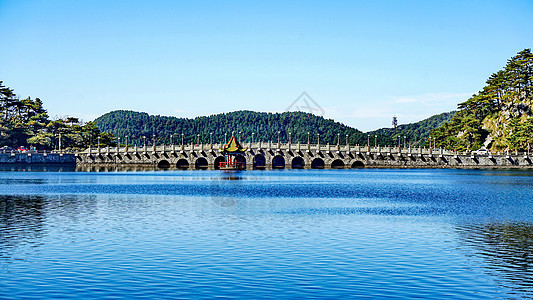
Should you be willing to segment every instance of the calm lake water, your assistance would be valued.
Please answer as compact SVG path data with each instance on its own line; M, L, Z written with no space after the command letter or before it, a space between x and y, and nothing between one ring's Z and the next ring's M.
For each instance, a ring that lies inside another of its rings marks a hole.
M215 297L244 298L414 298L532 298L533 292L533 171L479 170L399 170L359 169L355 170L306 170L225 172L207 171L112 172L103 173L71 172L0 172L0 298L211 298Z

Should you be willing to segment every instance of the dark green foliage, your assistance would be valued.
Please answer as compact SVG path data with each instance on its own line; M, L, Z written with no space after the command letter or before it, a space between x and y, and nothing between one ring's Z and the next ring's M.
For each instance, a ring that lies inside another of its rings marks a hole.
M458 105L459 112L447 123L433 130L431 136L436 138L437 145L450 149L464 150L468 149L475 150L485 145L495 151L506 149L515 150L525 150L529 144L533 144L533 140L527 130L531 129L533 90L533 55L530 49L525 49L509 60L504 69L492 74L486 82L486 86L479 92L466 101Z
M96 119L95 122L102 131L110 132L125 141L127 135L129 144L143 145L145 136L147 144L152 144L154 135L157 144L170 144L170 135L174 134L173 140L175 144L181 144L181 134L184 134L184 143L210 143L210 133L213 133L213 143L224 142L226 133L228 140L233 130L242 142L249 142L254 132L254 141L268 142L269 140L276 143L279 135L282 142L287 142L291 132L291 142L306 144L309 132L310 143L317 143L319 133L321 143L337 144L339 138L341 146L345 144L347 134L350 144L366 145L370 139L370 144L374 145L377 139L377 145L396 145L397 141L392 129L387 128L365 133L341 123L308 113L300 112L266 113L247 111L239 111L191 119L162 116L154 116L139 112L121 110L108 113ZM423 121L416 123L398 126L397 131L402 136L407 135L409 144L414 145L424 140L432 129L449 120L453 114L452 112L434 116Z
M239 111L200 117L192 119L149 115L145 113L121 110L108 113L96 119L95 123L103 131L110 132L124 140L127 135L130 144L142 145L144 141L143 136L151 143L155 133L156 144L170 143L170 135L174 133L174 143L181 144L181 134L184 133L184 143L209 143L212 132L213 143L225 142L225 133L228 139L233 131L242 142L249 142L254 132L254 141L277 142L279 133L280 141L287 142L291 132L291 140L294 144L298 142L306 143L309 135L311 144L317 142L319 132L321 143L337 144L339 137L341 145L345 144L347 134L351 144L362 143L367 140L364 134L358 130L344 125L340 123L307 113L300 112L266 113L247 111Z
M520 122L519 119L514 119L510 122L513 129L513 133L507 136L507 143L511 145L516 145L515 149L521 149L525 150L530 148L533 144L533 118L529 118L524 122Z
M13 90L3 85L2 81L0 81L0 146L9 146L15 148L20 146L35 147L39 149L50 150L58 147L59 135L61 134L62 149L82 149L92 145L96 145L99 135L102 145L114 145L114 137L106 133L102 133L93 123L81 124L78 118L68 117L64 120L60 119L56 120L50 120L41 100L37 97L34 101L30 97L20 100L13 92Z

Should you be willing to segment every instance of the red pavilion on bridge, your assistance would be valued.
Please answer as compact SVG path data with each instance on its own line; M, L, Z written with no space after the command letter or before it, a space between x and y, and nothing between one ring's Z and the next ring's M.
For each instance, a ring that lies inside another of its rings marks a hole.
M228 142L220 149L224 156L224 161L220 162L219 168L222 170L242 170L246 169L246 163L243 154L246 150L236 139L233 131L232 136Z

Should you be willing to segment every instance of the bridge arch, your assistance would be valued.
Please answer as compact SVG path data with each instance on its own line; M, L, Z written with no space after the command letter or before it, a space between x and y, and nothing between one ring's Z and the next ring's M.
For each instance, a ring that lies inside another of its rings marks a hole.
M298 156L292 159L291 165L292 169L303 169L305 166L305 162L303 158Z
M224 157L223 156L219 156L215 158L214 163L214 168L215 170L219 170L220 168L220 163L224 161Z
M258 154L253 157L253 169L265 169L266 164L266 160L264 155L262 154Z
M341 169L345 168L345 164L341 159L338 159L334 160L331 164L331 168L334 169Z
M197 159L195 163L195 168L198 169L204 170L208 169L208 163L206 159L202 157L201 157Z
M272 162L272 168L275 169L284 169L285 167L285 160L282 156L278 155L277 155L273 157Z
M316 158L312 160L311 164L311 168L314 169L323 169L325 165L324 160L320 158Z
M182 158L177 161L176 166L179 169L188 169L189 167L189 162L185 159Z
M240 163L242 163L245 169L246 169L246 159L243 155L239 154L235 156L235 160Z
M352 163L351 168L364 168L365 166L363 162L361 161L356 161Z
M157 167L161 169L166 169L170 168L170 164L169 161L165 160L162 160L158 162Z

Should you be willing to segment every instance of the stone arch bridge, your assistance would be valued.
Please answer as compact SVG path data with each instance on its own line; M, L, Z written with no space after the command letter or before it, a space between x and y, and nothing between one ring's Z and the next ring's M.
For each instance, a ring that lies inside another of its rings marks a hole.
M532 157L527 153L501 153L490 155L477 155L473 153L458 153L442 149L422 148L382 147L343 145L332 145L276 143L248 143L244 146L248 148L244 154L237 157L240 161L244 162L247 170L258 169L323 169L334 168L339 169L368 167L385 168L533 168ZM219 163L224 159L219 149L222 145L216 144L184 145L168 145L144 147L112 147L89 149L76 154L77 165L91 166L95 165L134 166L150 166L165 169L218 169Z

